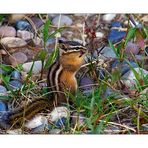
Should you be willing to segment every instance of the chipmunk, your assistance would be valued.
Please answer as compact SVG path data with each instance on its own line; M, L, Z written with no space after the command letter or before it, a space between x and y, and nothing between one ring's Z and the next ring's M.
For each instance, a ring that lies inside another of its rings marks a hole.
M48 88L50 88L52 93L52 97L50 98L44 98L32 99L32 101L28 103L24 106L22 106L11 111L4 112L1 116L0 119L0 127L4 129L8 129L14 124L20 127L24 121L25 118L25 122L26 121L30 119L36 115L38 113L46 109L52 111L53 108L62 105L62 104L67 102L67 98L65 92L67 91L73 94L75 94L75 93L77 89L77 83L75 75L83 63L87 51L86 47L74 41L65 41L59 40L59 55L57 59L49 68L47 78L47 84Z

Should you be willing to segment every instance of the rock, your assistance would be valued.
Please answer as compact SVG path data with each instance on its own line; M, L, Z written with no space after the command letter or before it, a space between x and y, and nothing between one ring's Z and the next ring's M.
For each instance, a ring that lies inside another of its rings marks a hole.
M103 38L104 36L105 35L101 32L96 32L96 38L99 39Z
M33 74L39 74L41 72L42 66L42 62L40 61L35 61L34 64L32 71ZM27 62L29 63L25 63L21 66L23 67L23 71L28 73L30 70L32 66L33 62Z
M61 15L60 26L68 26L72 25L73 21L72 20L69 16L63 15ZM56 16L52 21L52 23L54 26L58 26L59 21L60 17L60 15Z
M48 125L48 121L46 117L41 115L38 115L32 119L25 124L25 127L31 130L31 133L40 133L44 132L47 125Z
M116 69L120 69L118 70L121 71L121 77L123 75L131 69L129 65L126 61L120 62L118 61L120 60L115 60L112 64L111 66L112 70ZM130 65L134 68L138 68L139 67L138 64L133 61L130 61Z
M18 21L17 21L15 25L17 30L28 30L28 31L32 29L32 27L29 22L28 22L24 20L20 20Z
M16 32L15 28L14 28L10 26L1 26L0 29L0 37L15 37L16 36Z
M0 95L3 94L4 94L8 91L7 90L4 86L0 85Z
M65 118L69 117L70 113L68 109L65 107L55 107L53 111L49 114L49 119L50 121L55 122L64 117Z
M21 20L16 22L16 26L17 30L31 30L32 28L32 27L29 22L28 22L24 20Z
M72 123L75 128L75 125L79 126L79 127L84 125L85 123L85 118L83 114L81 113L75 112L71 115L72 119Z
M102 19L107 22L111 22L116 16L116 14L106 14L102 16Z
M47 48L49 53L50 53L54 50L55 46L55 44L56 40L53 38L49 38L46 43L46 48Z
M16 129L14 130L7 130L7 134L15 135L22 134L24 132L20 129Z
M0 102L0 112L8 110L7 109L7 107L5 103L1 101Z
M135 84L136 86L136 78L132 70L129 71L122 76L121 78L124 84L128 87L134 87ZM134 69L139 75L141 79L142 77L147 75L148 73L148 71L145 70L141 68L134 68Z
M140 49L139 49L137 45L132 42L128 42L125 48L125 53L128 54L132 54L130 53L134 54L138 54Z
M100 54L107 58L116 58L116 55L112 48L105 46L107 47L104 47L102 51L101 50ZM99 48L98 51L100 50Z
M60 134L61 132L61 130L59 129L53 129L49 131L49 134Z
M42 39L38 37L34 37L36 38L33 38L33 44L36 46L43 46L43 44L44 44Z
M16 80L21 80L21 73L18 71L16 70L12 72L11 75L11 79Z
M44 23L41 19L36 17L32 17L31 19L34 24L36 27L36 28L40 28Z
M108 36L108 40L114 44L120 42L126 35L126 31L122 31L119 29L117 29L122 27L120 23L121 22L115 22L113 23L112 23L111 27L112 25L112 27L110 32ZM114 28L115 27L117 28Z
M11 14L9 17L9 21L10 23L14 23L24 18L25 18L25 14Z
M142 124L141 126L143 130L148 132L148 124Z
M87 77L83 77L80 81L80 87L83 91L84 94L88 95L92 92L93 88L92 83L93 85L93 81L89 78Z
M9 55L9 60L10 64L14 66L15 68L18 64L22 64L25 63L28 59L26 55L24 53L20 52L15 52L17 53L13 53L10 57Z
M55 125L57 128L61 128L65 126L66 122L66 118L65 117L61 117L63 118L57 120L55 123Z
M13 48L25 46L27 45L27 42L22 39L15 37L6 37L1 39L1 44L7 48Z
M23 38L22 39L27 41L28 40L33 39L34 36L33 33L25 30L18 30L17 33L17 37Z
M20 81L16 80L13 80L9 81L9 89L13 89L12 90L18 89L22 87L22 83Z

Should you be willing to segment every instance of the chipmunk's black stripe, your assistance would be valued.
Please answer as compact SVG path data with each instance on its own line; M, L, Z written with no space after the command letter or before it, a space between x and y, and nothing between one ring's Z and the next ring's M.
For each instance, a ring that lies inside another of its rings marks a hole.
M69 50L76 50L85 49L85 50L87 49L83 46L79 47L73 47L67 48L67 52Z
M74 41L66 41L60 40L57 42L64 44L75 46L84 46L78 42Z

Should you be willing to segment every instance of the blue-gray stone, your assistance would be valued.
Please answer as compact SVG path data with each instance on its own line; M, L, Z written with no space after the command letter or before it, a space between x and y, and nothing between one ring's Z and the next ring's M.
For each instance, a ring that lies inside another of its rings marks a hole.
M118 27L116 28L121 27L122 27L121 23L119 22L113 22L111 25L111 30L108 36L108 40L114 44L114 43L118 43L119 42L126 36L126 32L124 31L120 31L117 29L112 28L114 27Z
M7 90L4 86L0 85L0 93L6 93L7 91Z
M111 27L121 27L121 23L119 22L113 22L111 25Z
M62 117L62 118L57 121L56 121L55 125L59 128L61 128L65 125L66 121L66 118Z
M5 103L1 101L0 102L0 111L6 111L7 109L7 107Z
M19 30L31 30L32 28L33 27L29 24L30 23L24 20L19 20L21 21L17 21L16 24L16 29Z
M126 61L120 62L117 60L115 60L111 66L112 69L116 68L120 68L121 72L121 76L128 72L130 70L131 70L129 65ZM133 61L130 61L130 65L134 68L135 68L139 67L138 64Z
M13 89L18 89L22 87L22 83L20 81L16 80L13 80L9 82L9 85L10 89L15 90Z
M20 80L21 80L21 73L18 71L16 70L12 72L11 75L11 79Z

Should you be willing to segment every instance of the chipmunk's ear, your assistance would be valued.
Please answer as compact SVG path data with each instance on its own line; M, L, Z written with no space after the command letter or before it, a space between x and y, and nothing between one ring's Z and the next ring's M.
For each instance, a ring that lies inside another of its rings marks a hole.
M64 45L64 41L60 40L59 40L58 44L59 50L60 55L61 55L67 51L67 47L65 43Z

